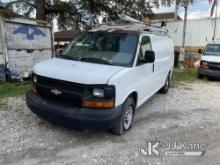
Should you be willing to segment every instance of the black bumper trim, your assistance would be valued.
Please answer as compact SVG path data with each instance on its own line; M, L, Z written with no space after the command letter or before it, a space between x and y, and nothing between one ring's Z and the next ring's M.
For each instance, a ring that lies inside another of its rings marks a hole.
M31 111L38 115L39 116L47 120L58 124L67 127L75 129L109 129L115 126L116 122L119 120L121 113L122 106L119 106L112 109L89 109L85 108L67 107L52 103L43 99L39 96L32 93L33 92L28 92L26 95L26 102Z
M198 73L199 71L199 74L206 76L215 77L216 78L220 78L220 69L219 71L217 70L213 70L207 69L199 68Z

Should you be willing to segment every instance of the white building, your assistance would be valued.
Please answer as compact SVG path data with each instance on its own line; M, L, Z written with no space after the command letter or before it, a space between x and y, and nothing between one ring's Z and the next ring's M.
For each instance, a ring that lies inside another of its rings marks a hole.
M189 20L187 21L186 36L186 40L185 46L192 47L203 47L205 46L207 42L212 42L212 39L214 31L214 24L215 20L213 19L199 19L195 20ZM183 27L183 20L175 20L167 22L167 28L170 29L169 35L171 36L175 45L176 46L180 46L182 45ZM217 21L216 36L216 41L219 40L220 42L220 19L219 17ZM158 25L161 23L159 22L155 23ZM177 30L176 31L176 32L173 31Z
M37 63L46 59L50 58L53 54L53 34L51 25L46 22L28 19L23 17L21 17L11 11L9 11L4 9L0 9L0 79L14 78L19 79L25 78L31 75L33 66Z

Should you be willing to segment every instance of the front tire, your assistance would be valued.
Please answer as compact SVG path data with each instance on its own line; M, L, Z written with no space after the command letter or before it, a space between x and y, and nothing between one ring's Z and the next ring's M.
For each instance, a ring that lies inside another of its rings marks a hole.
M168 75L165 82L164 86L160 89L159 93L165 94L169 91L170 83L170 75Z
M134 99L130 97L125 101L125 103L123 105L122 111L121 115L114 128L113 127L110 131L115 134L120 136L124 134L129 131L132 127L133 119L134 118L135 106Z
M203 79L205 77L201 74L199 72L197 76L199 79Z

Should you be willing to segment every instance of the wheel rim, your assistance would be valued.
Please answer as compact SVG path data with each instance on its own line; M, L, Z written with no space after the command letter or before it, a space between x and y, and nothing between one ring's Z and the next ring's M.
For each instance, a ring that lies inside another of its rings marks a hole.
M167 78L165 85L165 86L166 91L169 87L169 78Z
M123 122L124 128L125 130L129 129L131 125L133 117L133 110L132 106L128 106L130 107L127 107L127 109L125 113L124 120L124 124Z

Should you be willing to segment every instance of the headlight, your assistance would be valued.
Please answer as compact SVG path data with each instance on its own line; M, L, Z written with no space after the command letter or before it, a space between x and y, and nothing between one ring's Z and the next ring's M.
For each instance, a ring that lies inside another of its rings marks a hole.
M94 88L93 91L93 96L100 98L104 98L104 89L100 88Z
M208 65L208 62L204 61L202 61L201 64L204 65Z
M37 83L37 76L35 75L33 75L33 82L36 83Z
M208 64L209 63L205 61L201 61L201 63L200 68L207 69L209 68Z

